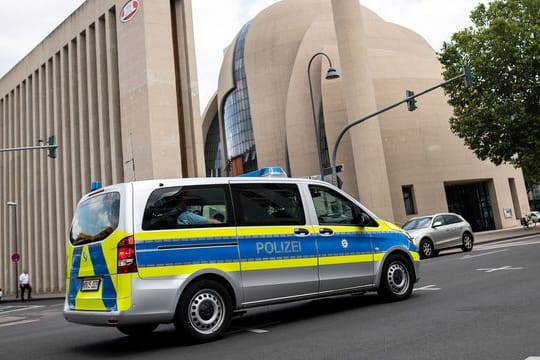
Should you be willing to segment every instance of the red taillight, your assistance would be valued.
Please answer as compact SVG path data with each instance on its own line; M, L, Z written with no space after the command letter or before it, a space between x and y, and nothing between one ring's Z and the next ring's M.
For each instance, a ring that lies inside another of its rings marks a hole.
M126 273L138 272L136 261L135 254L135 244L133 236L129 236L121 240L118 245L117 250L117 274Z

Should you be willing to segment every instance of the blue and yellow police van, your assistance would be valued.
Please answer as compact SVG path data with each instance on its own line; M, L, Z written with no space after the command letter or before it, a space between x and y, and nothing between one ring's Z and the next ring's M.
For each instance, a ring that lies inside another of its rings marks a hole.
M84 196L77 206L67 242L67 278L64 317L70 322L101 326L114 326L123 333L134 336L152 332L160 324L173 323L183 339L198 342L211 340L223 334L235 313L257 306L332 296L342 294L375 291L390 301L408 299L419 276L419 255L409 236L400 228L379 218L351 196L328 183L317 180L269 177L254 177L173 179L139 181L113 185L98 189Z

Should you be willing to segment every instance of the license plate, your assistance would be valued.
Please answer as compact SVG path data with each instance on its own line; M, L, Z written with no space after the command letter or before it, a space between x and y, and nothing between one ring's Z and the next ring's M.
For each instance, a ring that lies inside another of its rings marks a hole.
M81 291L95 291L99 289L100 280L98 279L90 279L88 280L83 280Z

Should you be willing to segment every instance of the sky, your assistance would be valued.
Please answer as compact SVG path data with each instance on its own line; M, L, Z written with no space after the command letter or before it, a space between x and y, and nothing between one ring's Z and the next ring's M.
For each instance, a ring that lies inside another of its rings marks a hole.
M197 65L201 111L203 111L210 98L217 88L217 81L224 50L230 43L242 26L262 10L279 0L192 0ZM85 1L82 0L0 0L0 78L37 45L65 19ZM469 15L472 9L480 2L488 3L486 0L361 0L361 4L371 9L385 20L407 27L424 37L436 51L441 49L443 41L448 41L453 33L471 25Z

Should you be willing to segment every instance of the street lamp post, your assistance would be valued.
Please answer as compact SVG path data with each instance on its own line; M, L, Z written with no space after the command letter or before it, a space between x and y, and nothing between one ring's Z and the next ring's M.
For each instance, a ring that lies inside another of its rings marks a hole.
M13 215L14 223L14 246L13 248L14 250L12 255L18 253L18 246L17 248L18 240L17 215L17 204L18 203L9 201L5 204L9 207L13 207L14 211L14 217ZM19 295L18 288L18 264L15 260L14 262L15 282L16 297L17 299Z
M321 180L324 180L324 168L323 164L321 144L320 125L316 115L314 102L313 95L312 83L311 78L311 65L314 59L318 56L323 56L328 60L329 66L325 79L329 80L339 78L340 76L336 69L332 65L331 59L326 53L322 52L318 52L312 56L309 62L307 71L309 86L312 111L313 119L315 130L317 148L320 174Z

